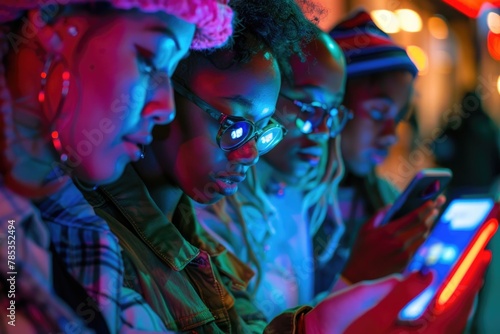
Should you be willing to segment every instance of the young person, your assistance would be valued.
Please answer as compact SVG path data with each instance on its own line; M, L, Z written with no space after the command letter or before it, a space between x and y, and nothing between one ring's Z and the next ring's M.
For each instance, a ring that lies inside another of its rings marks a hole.
M182 6L173 1L153 2L107 1L66 1L63 6L56 3L45 6L32 1L3 1L0 7L2 54L1 80L2 170L2 201L0 205L3 231L7 231L7 221L14 221L20 251L16 259L19 271L18 300L28 320L36 323L40 331L67 330L74 322L84 330L84 322L100 333L133 330L165 330L164 326L139 295L123 286L123 265L117 240L103 220L95 216L92 209L72 184L70 176L82 184L98 185L113 181L121 175L126 164L141 157L141 145L149 143L153 125L169 123L175 114L170 77L179 61L190 49L212 48L225 42L232 32L230 7L215 1L184 1ZM82 317L80 321L54 294L53 290ZM7 256L2 248L2 266ZM34 199L39 211L30 203L30 199Z
M327 263L318 268L316 291L322 291L331 285L329 278L343 272L343 279L353 283L366 279L376 279L402 270L418 246L423 242L440 207L445 202L443 197L434 202L427 202L418 210L408 215L407 221L392 222L384 227L375 228L376 223L385 213L385 207L394 201L400 193L390 183L377 177L374 170L375 166L383 161L389 149L397 140L395 131L397 123L406 117L417 69L403 48L395 44L389 37L377 27L366 11L356 11L339 23L329 34L340 44L347 61L347 82L344 104L354 112L354 119L346 126L341 147L346 169L346 175L339 187L338 192L340 207L346 230L334 257ZM361 46L355 41L366 40ZM328 221L322 227L328 231ZM317 235L325 234L324 230ZM346 267L348 257L350 262Z
M233 219L224 218L219 207L201 209L197 212L205 227L224 240L230 249L247 262L252 263L261 276L256 287L256 300L266 314L270 318L293 306L308 303L313 299L312 288L312 279L313 268L309 267L312 257L310 239L302 236L309 234L307 226L302 219L302 186L293 187L308 176L311 169L318 168L319 160L326 147L333 121L333 111L338 112L335 131L339 132L348 119L348 111L341 107L345 77L342 51L325 33L318 32L318 36L305 46L306 59L303 63L297 56L289 63L293 70L291 79L283 82L277 106L277 116L287 126L288 132L286 136L276 149L265 155L254 173L237 195L230 203L232 208L230 215ZM284 188L285 182L293 186ZM238 212L244 216L238 218Z
M312 239L308 220L309 206L304 210L304 183L319 175L323 178L323 171L310 172L317 169L330 137L338 134L349 118L349 111L339 107L343 92L343 63L341 49L327 36L320 34L318 38L306 47L308 58L306 63L290 61L294 78L282 87L278 105L280 119L288 126L289 134L274 150L264 156L267 165L259 164L256 173L228 203L201 209L197 212L205 227L234 252L262 272L261 284L257 285L255 299L270 319L288 307L303 303L313 303L314 262ZM413 276L401 283L405 288L397 287L397 283L388 289L393 291L385 298L375 299L381 302L380 306L363 315L366 310L359 303L390 280L374 284L364 283L330 296L322 301L305 316L306 331L335 332L350 331L350 324L359 332L368 330L371 316L378 317L383 308L389 320L381 332L398 327L395 322L397 314L408 296L399 295L403 299L396 301L401 289L414 292L412 285L420 286ZM433 328L442 328L451 325L443 317L432 324ZM341 170L341 160L337 166L327 166L326 180L339 173L333 173L329 169ZM337 142L331 140L329 152L335 156ZM402 221L406 224L415 223L416 218L412 216ZM344 324L340 319L345 312L349 312ZM480 258L477 263L484 269L485 262ZM364 290L366 294L357 295L358 289ZM475 281L474 286L477 292L479 282ZM469 294L462 297L469 302ZM332 103L334 107L328 107L327 102ZM328 161L328 165L334 165L333 161Z
M145 159L126 171L124 176L117 182L86 193L87 198L100 216L105 217L122 244L128 285L141 294L162 319L168 329L176 331L223 332L262 332L267 324L260 312L250 301L245 290L252 271L211 239L200 227L195 219L189 197L201 202L210 203L234 192L250 166L256 162L261 154L275 146L284 136L284 127L272 119L281 81L280 62L298 49L299 42L313 33L313 26L306 20L295 2L288 0L263 3L259 1L237 0L230 3L238 16L238 32L230 46L208 53L193 52L180 65L175 74L176 104L180 114L170 125L155 129L153 144L145 149ZM283 315L281 322L269 328L292 332L304 309L298 309ZM156 203L152 203L149 193Z

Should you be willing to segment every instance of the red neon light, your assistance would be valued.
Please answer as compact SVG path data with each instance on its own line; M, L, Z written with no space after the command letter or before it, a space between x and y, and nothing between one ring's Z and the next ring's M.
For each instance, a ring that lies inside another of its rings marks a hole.
M441 309L450 299L462 281L474 261L480 252L482 251L498 229L498 220L493 218L489 220L475 238L468 251L462 258L463 259L437 298L436 307L437 310Z
M487 37L487 45L488 51L491 57L496 60L500 60L500 34L496 34L491 31L489 31Z
M40 91L38 95L38 100L41 104L42 103L45 101L45 93L42 91Z
M446 3L453 7L467 16L473 18L477 17L481 8L485 3L489 3L494 6L500 6L500 0L489 0L491 1L485 0L442 0Z

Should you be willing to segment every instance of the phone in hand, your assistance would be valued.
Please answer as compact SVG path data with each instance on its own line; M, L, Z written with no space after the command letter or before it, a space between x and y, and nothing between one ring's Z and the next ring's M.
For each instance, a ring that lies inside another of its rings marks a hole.
M392 205L378 226L384 225L391 221L402 217L421 206L428 200L436 200L439 195L442 194L452 177L452 170L445 168L430 168L428 169L424 169L417 173L410 183Z
M433 308L438 309L447 303L459 285L471 265L493 236L498 228L498 222L499 206L490 198L460 198L452 201L443 213L427 239L419 248L407 267L406 273L432 270L435 274L432 283L401 310L398 317L400 321L412 323L419 320L424 313L433 302Z

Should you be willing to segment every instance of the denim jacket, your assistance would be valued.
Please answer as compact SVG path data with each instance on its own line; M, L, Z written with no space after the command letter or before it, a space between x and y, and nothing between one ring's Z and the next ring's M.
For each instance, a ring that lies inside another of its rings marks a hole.
M107 220L112 230L119 239L125 266L125 284L140 293L161 318L168 329L180 332L205 333L298 333L298 318L311 308L303 307L288 311L274 319L271 323L267 324L263 315L252 303L246 289L248 282L253 275L252 271L221 245L214 241L201 227L195 217L192 205L187 197L183 196L170 222L154 203L140 178L132 168L128 167L121 179L110 185L101 187L96 191L84 193L90 204L94 206L96 213Z

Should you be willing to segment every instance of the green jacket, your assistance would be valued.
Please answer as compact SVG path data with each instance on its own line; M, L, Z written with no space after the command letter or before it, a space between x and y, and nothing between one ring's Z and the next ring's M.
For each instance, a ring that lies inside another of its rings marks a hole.
M212 239L200 226L194 215L192 205L187 197L183 196L170 222L154 203L140 178L132 168L128 167L121 179L110 185L104 186L93 192L84 192L87 199L94 208L96 213L107 221L115 234L119 238L125 265L125 285L140 293L164 322L167 328L179 332L204 333L298 333L297 324L299 316L308 311L310 307L302 307L291 310L275 318L271 323L267 324L263 315L252 303L246 289L248 282L253 275L252 271L223 247Z

